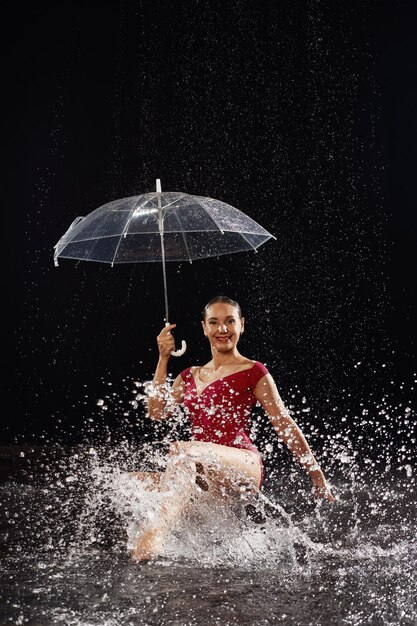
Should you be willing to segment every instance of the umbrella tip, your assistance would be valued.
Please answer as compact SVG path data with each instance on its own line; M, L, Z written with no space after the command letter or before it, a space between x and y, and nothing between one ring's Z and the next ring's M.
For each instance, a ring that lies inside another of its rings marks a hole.
M157 179L156 180L156 191L157 193L161 193L161 182L159 178Z

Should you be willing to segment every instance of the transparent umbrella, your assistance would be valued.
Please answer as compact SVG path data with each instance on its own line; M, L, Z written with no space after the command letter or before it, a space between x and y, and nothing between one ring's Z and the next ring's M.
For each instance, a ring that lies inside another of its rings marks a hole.
M54 247L54 260L56 267L60 258L101 262L110 264L140 262L162 262L162 267L165 303L165 324L169 324L168 295L166 273L166 261L182 262L256 249L268 240L275 237L243 212L232 206L219 200L178 192L161 192L160 179L156 179L156 192L123 198L107 203L83 217L77 217ZM186 346L183 340L181 349L172 353L177 356L185 352Z

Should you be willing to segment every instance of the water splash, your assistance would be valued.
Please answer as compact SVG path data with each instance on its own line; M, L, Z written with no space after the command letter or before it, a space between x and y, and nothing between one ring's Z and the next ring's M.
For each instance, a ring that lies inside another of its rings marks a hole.
M342 413L329 403L327 414L318 415L302 389L294 389L290 410L310 439L338 499L335 506L312 498L308 479L293 461L286 458L282 447L265 434L263 421L255 414L253 430L268 469L262 493L238 493L224 501L195 485L188 505L171 530L162 556L149 565L134 563L129 554L142 528L160 508L160 494L134 478L131 472L164 472L167 452L170 442L185 436L187 425L181 412L163 426L156 424L155 436L136 442L130 437L146 399L146 383L128 381L129 393L120 398L110 385L93 421L88 423L88 443L72 446L48 445L19 447L9 479L0 486L5 600L3 615L13 615L13 623L29 624L34 612L27 598L35 599L40 623L64 623L78 626L125 623L160 623L194 611L197 621L203 619L205 603L220 586L235 598L233 606L238 608L243 587L248 595L255 586L258 599L245 617L254 623L263 601L269 610L290 615L293 597L299 598L302 613L308 610L319 619L324 601L329 623L340 621L339 609L349 601L345 623L360 624L371 615L379 623L413 623L415 616L417 546L416 535L416 474L412 458L414 417L410 402L391 407L388 398L365 404L362 412ZM397 430L408 427L407 436L397 445L392 445L394 417ZM110 414L121 423L116 436L104 423ZM319 417L328 429L317 428ZM382 440L386 445L371 452Z

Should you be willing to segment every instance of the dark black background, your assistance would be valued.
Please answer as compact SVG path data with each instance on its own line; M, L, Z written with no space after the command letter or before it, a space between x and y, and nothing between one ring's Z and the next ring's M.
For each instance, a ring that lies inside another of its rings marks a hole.
M161 267L149 264L110 267L62 260L55 269L52 248L74 219L113 199L154 190L156 177L162 180L162 189L216 197L244 211L276 236L255 253L243 253L168 267L170 318L178 324L175 337L189 341L188 353L171 364L172 374L210 357L199 327L199 312L207 300L221 292L239 300L248 323L240 352L268 364L284 399L310 433L332 429L369 436L383 427L384 442L394 450L411 441L402 421L407 407L413 407L416 305L416 59L417 3L404 1L195 2L46 2L14 8L4 25L3 118L3 152L6 157L4 214L5 282L3 302L4 334L6 338L2 441L78 441L93 433L127 434L139 440L154 426L144 425L142 406L132 408L134 381L150 380L156 360L155 336L163 325L164 311ZM107 409L96 407L99 397Z

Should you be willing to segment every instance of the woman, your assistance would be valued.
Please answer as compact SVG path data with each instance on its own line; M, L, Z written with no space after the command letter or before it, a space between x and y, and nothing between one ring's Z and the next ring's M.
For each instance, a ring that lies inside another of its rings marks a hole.
M171 352L176 349L171 331L176 324L167 325L157 337L159 358L148 403L148 414L152 419L161 420L170 415L175 405L182 404L192 427L192 441L178 441L170 446L166 468L162 474L136 473L138 479L150 478L154 486L160 489L162 496L161 508L154 522L144 529L132 554L135 560L148 560L160 554L170 526L177 517L188 500L196 483L203 489L218 485L232 489L260 489L263 476L262 458L249 436L249 416L254 405L259 402L269 417L278 436L298 459L311 478L315 494L332 502L334 498L303 434L286 409L272 377L265 366L240 354L237 345L245 327L245 321L238 303L225 296L216 296L205 306L202 317L202 329L209 342L212 358L206 365L187 368L179 374L171 387L167 388L167 370Z

